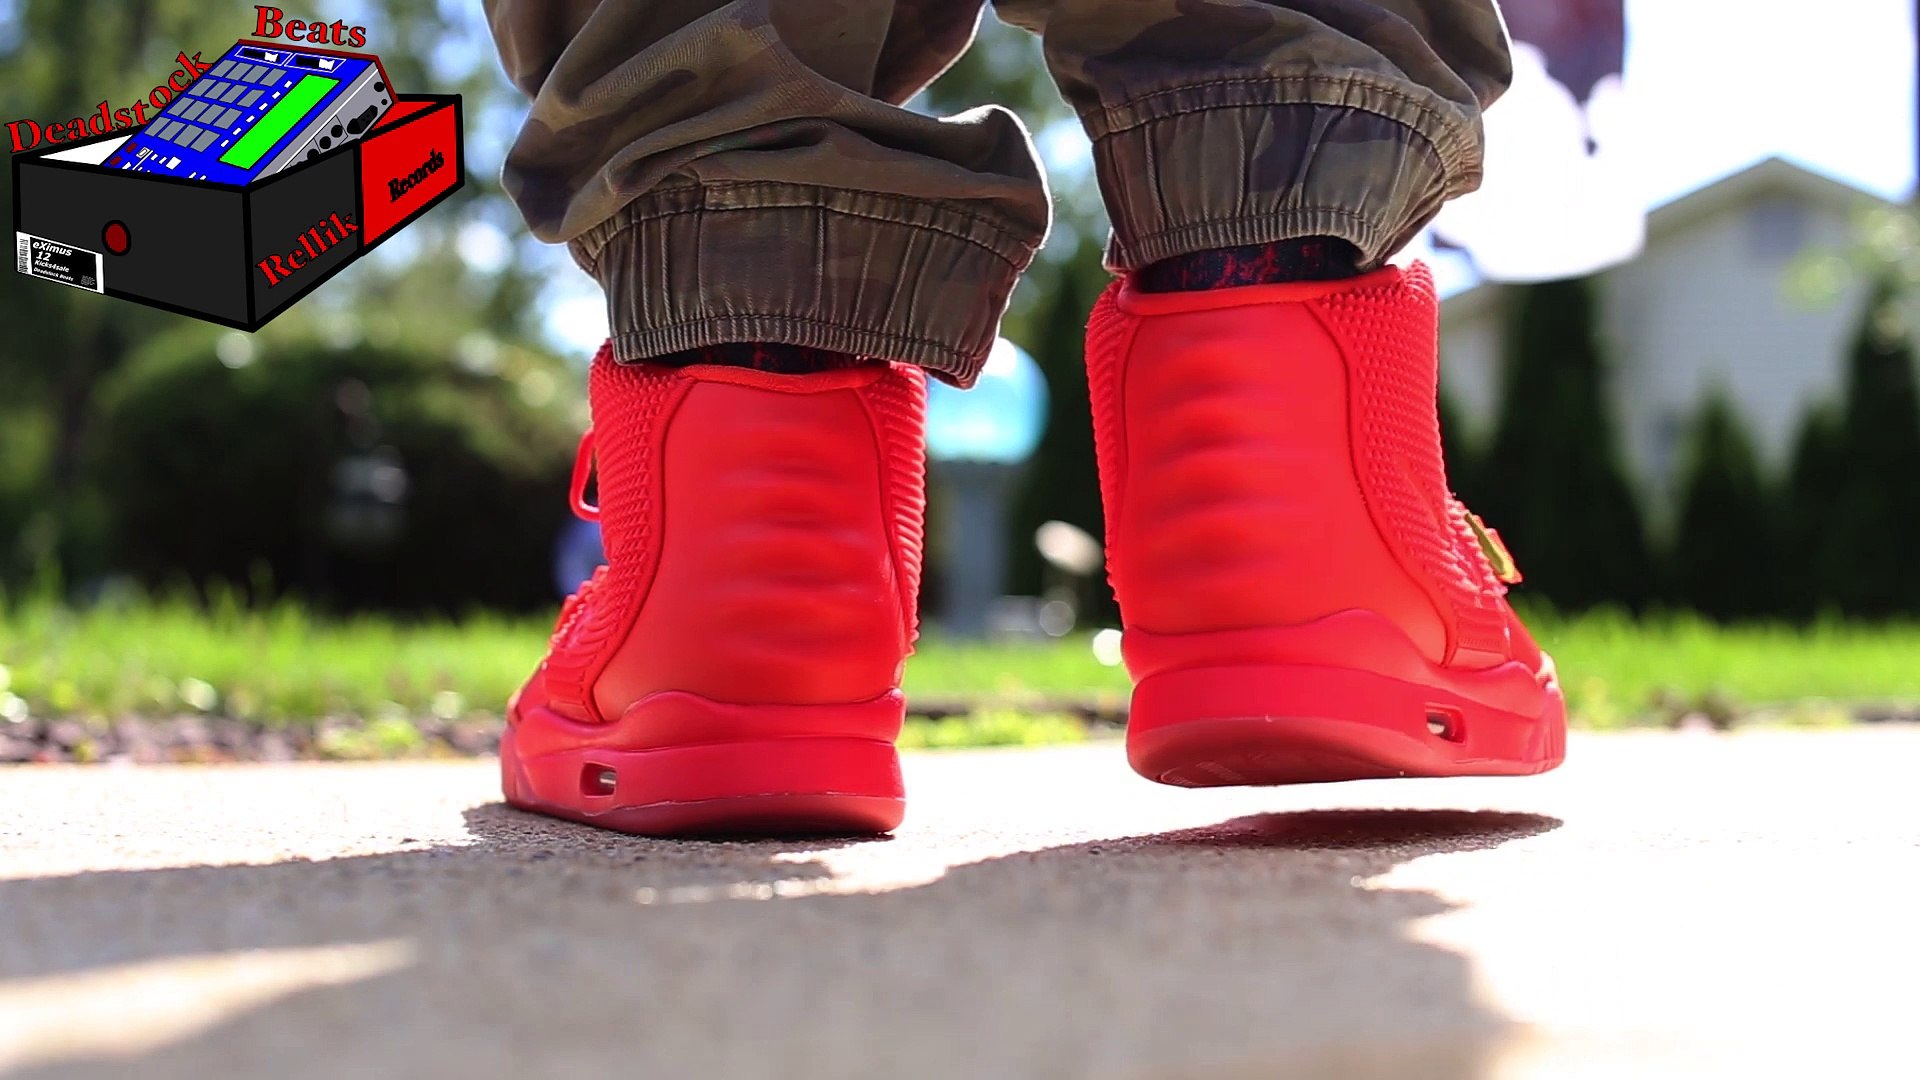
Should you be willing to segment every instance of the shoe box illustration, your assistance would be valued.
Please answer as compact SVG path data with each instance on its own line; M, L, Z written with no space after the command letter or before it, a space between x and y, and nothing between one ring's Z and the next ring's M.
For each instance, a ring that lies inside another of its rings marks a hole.
M459 96L397 94L376 55L242 39L143 126L13 155L16 270L32 277L98 292L248 331L260 328L301 297L462 187L466 181Z

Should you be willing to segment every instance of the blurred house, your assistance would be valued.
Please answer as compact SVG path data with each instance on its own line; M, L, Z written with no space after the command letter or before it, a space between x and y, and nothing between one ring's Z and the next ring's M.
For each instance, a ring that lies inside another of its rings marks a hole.
M1688 424L1709 389L1723 385L1751 427L1766 468L1783 468L1808 407L1818 399L1839 396L1846 355L1868 291L1863 279L1820 257L1838 258L1857 245L1857 212L1885 203L1879 197L1775 157L1656 208L1648 218L1646 247L1639 257L1597 275L1596 301L1603 346L1611 371L1623 452L1657 512L1667 508ZM1465 420L1483 433L1491 429L1498 406L1500 361L1509 287L1486 283L1447 299L1442 305L1442 379ZM1793 283L1819 269L1833 271L1834 290L1816 300Z

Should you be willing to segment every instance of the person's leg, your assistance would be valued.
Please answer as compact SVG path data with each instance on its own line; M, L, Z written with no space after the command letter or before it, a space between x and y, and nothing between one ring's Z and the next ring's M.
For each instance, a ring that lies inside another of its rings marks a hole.
M1113 580L1124 617L1127 662L1138 683L1129 724L1129 759L1148 778L1190 786L1544 770L1561 759L1565 707L1552 669L1507 607L1503 594L1516 575L1499 542L1448 493L1435 410L1437 307L1427 274L1380 267L1452 197L1478 185L1481 110L1505 88L1510 66L1501 19L1490 0L1000 0L1003 15L1040 30L1054 75L1093 139L1096 172L1114 224L1108 262L1127 276L1103 297L1089 324L1088 357Z
M1047 230L1048 197L1026 133L1012 113L992 107L941 120L899 108L967 46L985 0L486 0L490 22L508 75L532 100L532 109L508 156L503 182L537 237L567 246L607 292L615 359L634 362L714 345L771 342L913 363L964 384L985 360L1008 294Z
M1506 89L1511 72L1504 30L1493 0L996 0L1000 17L1042 33L1049 69L1093 141L1096 175L1114 226L1108 264L1122 272L1205 251L1323 236L1352 246L1357 270L1375 269L1420 231L1446 199L1478 187L1482 157L1480 112Z
M1047 196L1023 128L1001 109L940 121L898 107L967 45L980 5L949 0L489 0L488 8L505 65L534 106L508 160L504 181L537 236L564 243L607 291L613 337L591 368L592 427L575 480L575 506L602 519L609 565L565 605L548 657L511 704L501 763L508 800L525 808L643 833L888 830L904 806L894 741L905 713L898 680L914 635L924 498L924 369L964 386L984 363L1010 290L1047 229ZM597 464L599 508L584 506L589 469Z

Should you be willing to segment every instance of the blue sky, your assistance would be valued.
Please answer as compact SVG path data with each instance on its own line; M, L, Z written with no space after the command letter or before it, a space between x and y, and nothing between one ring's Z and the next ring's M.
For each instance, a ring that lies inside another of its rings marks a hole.
M1915 61L1912 0L1627 0L1629 39L1625 90L1636 121L1634 155L1642 164L1648 206L1658 205L1768 156L1781 155L1889 198L1904 198L1914 185ZM557 339L582 352L596 348L606 329L598 292L561 258L550 324ZM1056 175L1087 168L1085 141L1071 127L1040 132L1037 145Z

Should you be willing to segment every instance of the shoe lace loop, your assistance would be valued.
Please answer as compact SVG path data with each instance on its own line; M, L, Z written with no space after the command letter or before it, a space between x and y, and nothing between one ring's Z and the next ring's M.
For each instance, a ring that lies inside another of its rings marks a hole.
M594 432L590 427L582 436L577 452L569 493L569 501L572 511L583 520L594 522L600 520L600 507L586 502L585 491L594 471ZM564 601L552 637L554 644L563 641L583 611L590 597L604 577L607 567L603 564Z
M586 489L594 471L594 431L590 426L583 435L578 448L570 487L569 498L571 510L581 519L592 522L600 521L600 507L586 502Z

